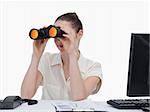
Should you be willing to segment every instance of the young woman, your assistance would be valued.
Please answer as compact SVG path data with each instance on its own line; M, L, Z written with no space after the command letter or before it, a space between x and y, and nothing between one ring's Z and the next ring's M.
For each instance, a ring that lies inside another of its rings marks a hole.
M63 38L55 38L54 41L56 45L60 52L55 54L47 53L43 54L45 47L47 43L48 39L42 40L35 40L33 43L33 53L31 63L25 75L24 79L22 83L21 92L21 97L23 98L27 98L29 99L33 97L36 92L36 91L41 84L43 87L42 99L59 100L81 100L86 99L89 95L97 93L101 85L102 79L101 81L102 77L101 65L97 62L95 62L84 57L83 56L79 50L79 45L81 37L82 39L83 33L83 29L82 24L78 17L75 13L67 13L62 15L57 18L54 25L61 28L61 29L67 33L68 34L63 34Z

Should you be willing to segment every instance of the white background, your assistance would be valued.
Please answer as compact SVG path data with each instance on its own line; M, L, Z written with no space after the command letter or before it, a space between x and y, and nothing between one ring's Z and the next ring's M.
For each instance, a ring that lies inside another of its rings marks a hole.
M102 86L100 90L96 95L90 96L91 99L96 100L107 100L111 98L126 98L126 90L128 69L130 42L131 33L149 33L148 28L149 24L148 19L148 0L118 0L88 1L64 1L58 0L56 1L26 1L28 2L23 1L21 2L17 1L13 2L9 1L5 2L1 2L0 7L0 17L1 21L0 26L0 87L0 99L2 99L8 95L20 95L20 89L23 78L27 70L31 60L32 50L32 41L28 35L31 28L39 28L53 24L56 18L60 15L67 12L76 12L83 23L84 31L84 35L81 41L80 45L80 49L83 55L86 57L101 63L103 72L103 82ZM50 52L58 52L52 38L48 43L45 51ZM34 98L40 99L42 92L40 87L37 92Z

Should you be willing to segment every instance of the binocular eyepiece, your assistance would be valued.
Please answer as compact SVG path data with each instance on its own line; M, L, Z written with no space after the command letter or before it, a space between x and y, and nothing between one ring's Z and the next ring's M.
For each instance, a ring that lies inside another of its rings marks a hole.
M61 31L60 27L57 27L53 25L51 25L45 28L40 29L36 29L34 28L30 30L29 34L30 38L35 40L39 39L54 38L59 37L59 38L63 37L63 34L67 34L62 30Z

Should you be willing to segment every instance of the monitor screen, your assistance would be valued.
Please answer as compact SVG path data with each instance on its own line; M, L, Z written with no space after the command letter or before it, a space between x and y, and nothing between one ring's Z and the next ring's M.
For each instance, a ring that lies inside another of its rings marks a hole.
M127 96L132 96L130 97L137 96L150 96L150 54L149 56L150 48L150 34L138 34L132 33L131 36L130 52L129 65L128 77L127 90Z

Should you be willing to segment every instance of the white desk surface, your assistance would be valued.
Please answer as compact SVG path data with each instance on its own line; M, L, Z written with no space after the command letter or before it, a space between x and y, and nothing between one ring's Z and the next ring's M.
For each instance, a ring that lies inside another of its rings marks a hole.
M38 104L34 105L27 105L27 103L25 103L18 107L13 110L0 110L0 112L56 112L54 104L66 104L72 102L70 103L74 103L77 104L79 109L81 110L82 108L91 107L98 111L116 112L142 112L144 111L137 109L139 110L122 110L114 108L109 105L105 102L101 102L93 101L86 100L74 102L68 101L64 101L48 100L42 100L38 101Z

